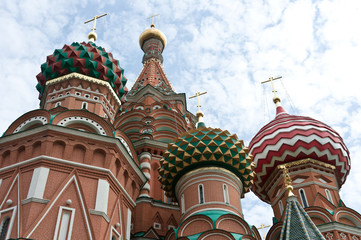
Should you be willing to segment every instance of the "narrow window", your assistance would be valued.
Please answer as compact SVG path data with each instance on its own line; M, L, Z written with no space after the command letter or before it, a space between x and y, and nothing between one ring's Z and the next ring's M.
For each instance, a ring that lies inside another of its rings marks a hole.
M299 191L302 204L304 208L307 208L308 206L308 204L306 196L304 189L300 189Z
M53 240L64 240L71 239L72 230L74 219L74 215L75 209L71 208L63 207L61 206L59 209L55 232Z
M184 196L182 193L181 200L181 209L183 215L185 212L185 203Z
M7 217L2 221L1 228L0 240L5 240L6 238L6 237L8 230L10 221L10 217Z
M333 202L331 194L329 190L327 189L325 189L326 196L329 201L333 204Z
M199 186L198 184L199 199L199 203L202 204L204 203L204 191L203 186L201 183Z
M82 105L82 109L87 109L88 105L88 103L87 102L83 102Z
M228 186L225 184L223 184L223 188L224 202L227 204L229 204L229 199Z
M280 201L278 203L281 215L282 215L284 210L282 200L278 200Z
M55 107L61 106L61 102L57 102L55 105Z

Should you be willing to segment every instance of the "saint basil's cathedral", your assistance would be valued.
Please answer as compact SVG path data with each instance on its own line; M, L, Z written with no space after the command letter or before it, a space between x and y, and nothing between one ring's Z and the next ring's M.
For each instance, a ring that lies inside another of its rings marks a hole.
M263 240L262 231L249 224L244 217L240 199L246 197L247 192L252 191L273 209L273 224L270 228L265 239L269 240L288 239L340 239L361 240L361 215L347 206L340 197L339 190L346 180L351 167L349 152L340 135L328 125L309 117L289 115L282 106L280 98L275 95L275 118L258 131L247 147L236 135L224 129L207 127L199 103L196 115L188 111L185 93L176 93L164 71L162 53L167 43L166 36L153 25L140 34L139 43L144 53L142 61L143 67L133 86L128 90L123 69L113 55L95 43L97 36L93 29L87 42L67 44L46 57L46 62L41 65L36 87L39 92L40 108L23 114L11 124L0 139L0 239L41 239L148 240L153 239L178 240Z

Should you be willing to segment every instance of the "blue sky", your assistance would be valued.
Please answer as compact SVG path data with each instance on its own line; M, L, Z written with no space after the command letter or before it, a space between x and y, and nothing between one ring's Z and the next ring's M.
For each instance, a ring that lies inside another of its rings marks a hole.
M359 70L361 61L361 37L359 24L361 20L361 2L357 0L311 1L307 0L249 1L224 0L220 1L197 0L167 1L104 1L36 0L28 1L2 0L0 6L0 44L2 48L0 56L0 92L3 102L0 106L0 131L4 132L11 123L22 114L39 106L35 75L40 72L40 66L55 49L76 41L85 41L92 26L83 22L104 12L109 15L98 20L97 29L98 39L97 44L111 52L125 70L125 75L129 80L127 86L131 87L141 70L142 53L138 41L139 36L150 24L149 16L156 13L161 15L155 19L156 27L162 30L168 38L168 44L164 51L164 69L175 91L191 96L197 91L209 91L201 100L207 125L224 129L236 134L248 144L257 131L275 116L270 85L263 86L259 83L273 76L283 76L282 82L276 81L275 86L285 108L289 113L308 116L324 122L340 133L350 151L352 166L351 174L340 192L346 205L360 212L361 188L357 182L361 177L361 87ZM272 210L251 193L246 195L243 204L246 220L252 225L271 224ZM196 100L188 100L189 111L196 112Z

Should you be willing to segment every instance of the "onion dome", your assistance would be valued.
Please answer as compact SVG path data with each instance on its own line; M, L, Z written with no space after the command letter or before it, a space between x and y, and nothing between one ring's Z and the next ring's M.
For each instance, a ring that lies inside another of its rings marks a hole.
M143 48L143 45L146 40L154 38L159 40L161 41L163 45L163 49L164 49L167 43L167 41L166 37L163 32L162 32L158 29L156 29L154 24L151 24L151 28L147 29L144 31L142 33L139 38L139 43L141 48Z
M198 128L185 133L176 139L175 142L169 144L166 152L164 153L163 158L160 162L161 166L158 170L160 175L159 179L168 197L175 197L174 190L177 182L183 175L192 170L199 168L210 166L216 166L225 168L231 171L240 179L243 184L243 194L248 192L253 182L254 173L253 170L254 166L248 148L244 146L243 141L238 139L235 134L231 135L228 131L223 131L217 128L203 127Z
M269 198L266 193L264 187L265 182L271 175L274 170L279 165L308 158L334 166L336 171L339 187L344 183L351 167L350 161L349 152L341 137L337 132L327 125L317 120L308 117L291 115L287 113L282 107L278 98L275 102L277 106L275 119L263 127L255 136L251 141L249 146L251 153L254 157L256 177L252 190L264 201L269 202Z
M36 87L40 94L40 99L42 95L47 81L59 77L75 72L103 80L108 82L114 90L119 98L124 102L125 96L128 91L125 85L127 80L124 76L124 70L119 65L118 60L114 59L111 53L106 52L105 49L92 42L85 43L85 42L80 43L75 42L70 45L66 45L61 49L56 49L53 54L48 56L46 62L41 65L41 71L37 76L38 83Z

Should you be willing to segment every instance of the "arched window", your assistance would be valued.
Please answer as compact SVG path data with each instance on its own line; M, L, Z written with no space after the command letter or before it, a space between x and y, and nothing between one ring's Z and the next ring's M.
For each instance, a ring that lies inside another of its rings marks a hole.
M305 191L303 190L305 189L300 189L299 192L302 204L304 208L308 207L308 204Z
M6 218L2 221L1 226L0 240L5 240L6 238L6 237L8 230L10 221L10 217L4 217Z
M282 200L279 200L278 204L280 211L281 215L282 215L284 210Z
M229 204L229 199L228 186L225 184L223 184L223 188L224 202L227 204Z
M83 102L82 105L82 109L87 109L88 105L88 103L87 102Z
M181 211L183 215L185 211L185 203L184 196L182 193L181 200Z
M325 189L326 196L329 201L333 204L333 200L330 192L328 189Z
M199 199L199 203L202 204L205 202L204 199L204 192L203 185L201 184L199 185L198 186Z
M61 102L57 102L55 105L55 107L61 106Z

